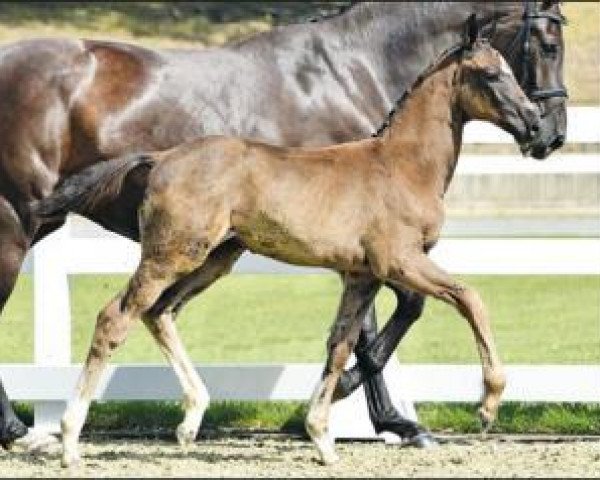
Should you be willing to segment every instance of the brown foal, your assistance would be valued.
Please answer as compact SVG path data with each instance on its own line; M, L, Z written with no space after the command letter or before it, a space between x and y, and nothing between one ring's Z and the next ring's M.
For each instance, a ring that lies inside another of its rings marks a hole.
M305 425L325 463L336 460L333 443L326 433L332 393L357 339L363 315L382 284L415 290L452 304L469 323L473 331L483 366L484 392L480 413L487 422L495 417L506 380L495 348L488 317L478 293L459 283L428 259L427 252L437 242L444 215L443 198L456 166L464 124L471 118L490 121L512 134L526 153L536 134L539 120L535 107L526 99L502 56L485 42L472 38L468 45L453 49L424 74L390 117L388 126L375 138L323 148L283 148L238 138L208 137L143 157L153 164L146 196L140 211L142 259L127 287L100 313L90 350L75 395L63 417L63 464L68 465L78 460L77 440L100 375L112 351L124 341L132 325L141 317L158 339L172 338L159 344L174 366L185 390L186 416L178 434L194 439L209 398L174 331L172 322L162 322L152 308L168 288L199 271L208 254L234 235L245 249L296 265L329 267L341 273L345 283L344 297L328 341L328 359L311 401Z

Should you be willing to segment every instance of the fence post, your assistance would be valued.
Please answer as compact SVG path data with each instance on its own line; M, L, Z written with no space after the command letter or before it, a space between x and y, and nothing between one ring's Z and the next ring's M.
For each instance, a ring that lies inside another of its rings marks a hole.
M71 362L71 327L70 302L65 253L68 249L70 234L70 228L68 221L64 226L41 241L35 247L33 253L34 297L34 361L36 365L45 366L68 366ZM34 429L50 433L60 432L60 419L67 403L63 401L46 401L34 403Z

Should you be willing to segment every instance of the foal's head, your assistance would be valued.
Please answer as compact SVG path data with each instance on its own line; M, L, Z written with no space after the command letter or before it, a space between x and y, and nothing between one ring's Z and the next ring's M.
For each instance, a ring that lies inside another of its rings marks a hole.
M507 63L500 53L490 46L486 41L480 40L477 36L476 26L471 21L468 33L468 44L463 48L457 73L459 85L458 96L458 103L467 119L477 119L491 122L510 133L519 144L523 155L529 153L533 142L539 134L540 117L537 108L529 101L519 85Z

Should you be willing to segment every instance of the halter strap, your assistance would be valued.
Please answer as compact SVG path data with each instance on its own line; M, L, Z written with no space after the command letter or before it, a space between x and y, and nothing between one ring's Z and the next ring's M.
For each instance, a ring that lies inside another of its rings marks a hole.
M523 26L515 38L511 45L511 49L518 38L522 36L523 40L522 44L521 75L521 87L525 90L529 97L535 100L542 100L550 98L568 98L568 93L564 87L560 87L552 89L539 89L536 80L530 78L531 52L530 39L531 37L532 19L545 18L562 24L566 23L565 17L551 12L544 12L537 10L535 2L524 1Z

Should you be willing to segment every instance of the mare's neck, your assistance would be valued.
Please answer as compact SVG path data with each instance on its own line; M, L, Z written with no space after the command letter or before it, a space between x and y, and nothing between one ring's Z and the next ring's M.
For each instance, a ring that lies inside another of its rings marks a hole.
M372 79L368 110L377 110L377 114L368 115L372 120L372 132L377 129L395 102L416 80L421 73L446 49L461 42L463 38L465 21L471 13L476 13L478 20L484 27L484 33L490 30L494 19L500 19L514 13L516 6L495 2L365 2L355 6L345 13L322 24L315 24L313 34L320 36L326 50L338 51L342 44L352 53L350 57L343 55L331 55L332 69L340 73L339 82L354 78L353 72L367 72ZM350 82L346 89L353 91L357 87ZM348 65L354 65L349 72L345 71Z
M384 131L380 139L383 149L385 161L391 165L391 170L401 175L416 174L422 183L439 196L443 196L452 178L462 143L462 134L465 121L457 99L458 85L454 77L459 64L453 59L448 65L440 68L425 78L402 103L391 119L389 127Z

